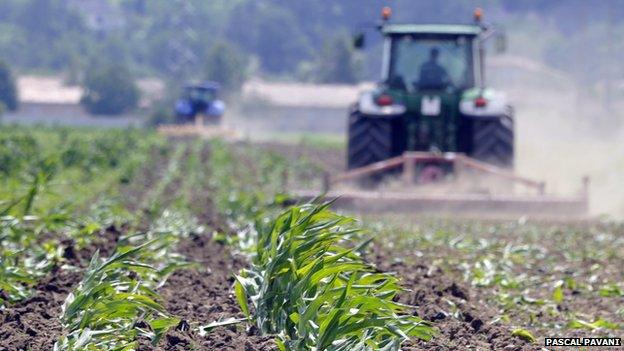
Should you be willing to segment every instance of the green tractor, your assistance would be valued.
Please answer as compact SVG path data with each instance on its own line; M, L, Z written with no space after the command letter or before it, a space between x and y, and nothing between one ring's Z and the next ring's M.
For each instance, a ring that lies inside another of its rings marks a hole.
M474 215L498 218L530 215L539 218L577 218L587 216L589 207L589 178L584 176L579 193L561 196L546 192L545 182L518 175L514 171L514 127L513 112L504 93L485 86L484 71L485 42L489 37L497 38L495 47L502 51L505 46L504 35L481 22L481 10L475 11L475 22L471 24L400 24L388 23L392 10L384 7L383 16L384 22L378 27L384 38L382 80L375 89L362 93L349 114L347 171L336 174L326 174L322 180L322 190L295 190L298 201L311 201L321 195L335 199L334 206L359 213L381 213ZM354 43L357 48L363 47L365 37L360 33ZM392 181L380 182L388 175L394 175ZM353 180L365 187L353 187ZM429 185L413 187L414 183Z
M382 81L374 90L363 93L351 109L348 124L348 170L354 170L401 155L407 151L424 152L437 154L450 153L463 154L473 159L504 168L513 168L514 152L513 110L504 93L485 86L484 61L484 42L495 34L494 28L482 23L480 10L475 11L475 24L399 24L389 23L390 9L385 7L383 12L384 22L378 28L384 38ZM440 179L452 172L453 168L441 163L431 162L419 165L418 180L423 182ZM504 37L498 32L496 43L497 50L504 50ZM354 40L356 48L364 47L364 36L360 34Z

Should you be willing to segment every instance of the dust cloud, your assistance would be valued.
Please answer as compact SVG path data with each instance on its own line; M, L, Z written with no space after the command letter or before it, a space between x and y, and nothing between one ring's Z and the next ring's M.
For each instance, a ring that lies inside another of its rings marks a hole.
M603 96L594 90L580 88L574 83L572 78L551 69L534 67L514 76L509 66L496 68L491 77L497 87L506 91L516 111L516 173L547 181L547 192L557 194L573 194L581 190L581 178L586 175L590 177L590 210L592 215L605 215L618 219L624 218L624 193L622 186L624 167L624 131L621 126L622 115L614 105L610 108L605 107Z

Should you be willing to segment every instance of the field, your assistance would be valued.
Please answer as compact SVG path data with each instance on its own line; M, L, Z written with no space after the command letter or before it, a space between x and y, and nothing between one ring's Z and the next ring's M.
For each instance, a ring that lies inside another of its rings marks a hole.
M287 195L290 186L309 185L324 171L342 168L341 146L320 139L296 144L253 144L187 139L167 139L143 130L101 131L82 129L2 127L0 135L0 350L460 350L540 350L545 336L619 336L624 325L623 225L609 222L549 223L524 220L500 221L390 217L379 218L337 213L323 199L313 204L292 204Z

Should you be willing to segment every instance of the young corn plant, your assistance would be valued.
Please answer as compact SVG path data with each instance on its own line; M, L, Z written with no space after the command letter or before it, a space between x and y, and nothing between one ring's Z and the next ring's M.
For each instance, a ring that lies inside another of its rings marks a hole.
M56 211L36 216L30 214L37 198L46 182L47 177L40 173L36 178L24 195L17 197L0 210L0 305L17 302L31 296L32 287L55 267L59 265L64 261L63 254L64 247L58 243L58 237L51 237L42 241L41 234L46 233L57 233L57 235L64 235L87 242L94 232L106 225L112 224L111 220L120 219L112 216L106 219L104 213L113 215L112 205L103 205L91 207L87 214L80 216L73 216L64 211Z
M69 295L63 307L62 322L68 333L55 344L54 350L134 350L138 346L137 337L148 337L155 345L169 328L178 324L179 320L167 314L165 308L157 302L158 297L150 282L141 278L154 275L157 270L154 266L136 260L155 243L150 242L137 247L119 247L114 255L102 261L97 253L93 257L83 280L75 291Z
M136 245L150 241L154 244L140 256L142 262L148 262L157 269L153 272L146 275L144 279L154 282L154 288L159 288L165 283L170 274L179 269L184 269L197 266L196 264L188 262L184 256L173 251L182 239L187 237L192 233L200 233L204 231L203 227L199 225L196 218L192 217L189 213L171 210L165 210L160 217L155 220L148 232L130 236L126 238L128 242Z
M162 305L158 303L159 296L155 290L164 284L168 276L175 270L192 266L182 256L171 252L179 240L193 232L201 231L195 220L186 214L166 210L154 223L148 232L123 237L119 240L130 244L145 243L137 246L119 246L110 258L102 261L96 254L92 260L80 285L66 300L61 319L67 334L56 343L54 351L69 350L135 350L138 337L150 339L155 346L169 328L179 324L180 320L168 314Z
M429 339L436 333L433 327L419 318L409 314L409 307L393 301L394 297L402 290L397 278L387 273L379 273L360 256L359 251L367 242L349 249L348 242L360 232L354 225L354 220L334 213L329 210L330 203L294 207L283 213L268 227L258 228L256 248L250 269L243 270L236 278L235 292L242 309L263 333L279 335L278 347L282 350L329 350L333 351L360 350L399 350L402 343L411 338ZM249 306L250 301L253 307L253 315Z
M41 242L39 235L41 231L39 227L41 221L35 217L27 217L19 218L11 216L1 216L0 221L0 306L9 303L13 303L31 297L31 287L35 285L37 281L48 273L61 258L62 248L53 242L46 241Z
M135 217L125 208L120 200L116 198L100 198L89 206L85 215L78 216L67 214L67 222L64 227L58 229L74 240L78 248L84 247L91 243L97 234L111 227L121 228L123 226L132 226L139 219Z
M15 263L16 259L17 253L6 250L0 254L0 306L6 303L12 303L26 298L30 296L30 286L36 283L36 278L25 268Z

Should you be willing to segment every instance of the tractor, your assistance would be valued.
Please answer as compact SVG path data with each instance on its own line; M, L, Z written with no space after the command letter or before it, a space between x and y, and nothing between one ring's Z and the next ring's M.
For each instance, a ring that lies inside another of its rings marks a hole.
M390 24L391 8L383 8L383 23L377 27L384 37L382 80L375 89L361 94L358 101L351 107L348 119L348 152L347 169L352 170L402 155L407 151L434 153L458 153L483 162L509 169L513 167L514 149L513 111L504 93L486 86L484 67L485 41L496 33L492 26L483 24L481 10L476 10L474 24ZM447 164L432 160L419 163L415 176L417 181L425 182L443 179L454 170ZM364 34L357 34L353 45L360 50L365 42ZM504 49L504 37L498 32L496 44L497 48Z
M490 37L497 38L495 47L502 51L506 45L503 34L481 21L483 11L476 9L474 22L470 24L390 24L391 10L384 7L382 14L383 22L376 26L384 38L382 80L373 90L362 93L356 103L351 106L348 121L347 171L337 174L324 173L319 189L294 191L299 201L311 201L320 196L335 198L334 205L350 211L377 213L418 213L491 216L582 217L587 215L589 206L589 178L583 178L580 191L574 194L561 196L547 193L545 182L517 175L514 171L514 124L513 111L504 93L486 86L484 70L485 41ZM353 41L357 49L365 45L365 35L358 34Z
M234 134L222 125L222 117L225 111L225 103L219 98L220 84L213 82L206 82L201 84L190 84L183 87L181 97L174 103L175 119L173 124L163 124L158 126L158 131L162 134L174 137L182 137L197 136L207 138L230 136Z
M206 82L202 84L190 84L183 87L182 95L175 104L176 124L198 123L203 124L205 118L205 122L212 124L220 124L223 115L225 111L225 103L219 99L220 84L213 82Z

